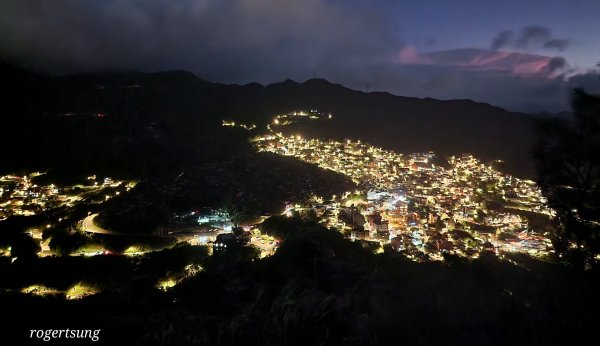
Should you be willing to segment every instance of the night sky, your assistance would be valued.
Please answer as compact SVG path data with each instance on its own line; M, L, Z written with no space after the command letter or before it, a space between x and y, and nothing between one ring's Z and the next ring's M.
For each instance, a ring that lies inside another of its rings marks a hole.
M300 81L316 76L357 89L384 90L400 95L443 98L470 98L521 111L560 111L568 108L568 92L574 86L583 86L593 91L600 88L595 71L600 60L600 0L529 0L525 1L457 0L368 1L364 0L116 0L94 1L68 0L43 1L3 0L0 4L0 58L41 71L59 74L96 71L119 70L152 71L182 69L188 70L207 80L229 83L271 83L289 78Z

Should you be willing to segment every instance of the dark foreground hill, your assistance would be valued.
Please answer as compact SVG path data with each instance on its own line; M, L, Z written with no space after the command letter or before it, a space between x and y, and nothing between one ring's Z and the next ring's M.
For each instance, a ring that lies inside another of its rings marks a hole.
M225 158L246 147L244 138L261 131L274 115L295 110L315 108L335 114L333 120L293 125L288 130L310 136L362 139L376 145L404 152L434 150L442 156L470 152L486 161L500 159L507 161L506 170L521 175L531 175L530 150L534 136L533 128L535 117L523 114L511 113L496 107L467 100L444 101L393 96L387 93L364 93L316 79L300 83L290 81L264 86L253 84L241 86L212 83L202 80L187 72L141 73L113 73L58 77L41 76L10 66L2 65L0 112L3 124L0 130L0 144L4 151L0 171L30 168L58 168L69 165L71 171L115 171L137 175L178 168L192 164ZM235 120L259 125L257 130L242 133L220 127L222 120Z
M6 258L0 260L1 288L18 289L35 283L53 287L68 287L82 280L104 292L79 300L66 301L60 296L39 297L6 291L0 297L0 302L11 322L0 338L2 344L30 344L29 330L39 328L101 329L99 344L156 345L495 345L563 345L585 340L592 345L600 342L596 328L599 284L597 273L574 272L562 267L524 257L513 257L514 264L484 253L480 259L472 262L459 261L415 263L390 253L374 255L356 243L350 243L338 233L309 222L283 217L272 232L285 240L274 256L259 261L248 247L232 247L208 257L203 247L181 246L135 258L116 256L42 258L12 263ZM155 288L156 282L170 273L177 273L191 263L203 265L204 271L165 292Z

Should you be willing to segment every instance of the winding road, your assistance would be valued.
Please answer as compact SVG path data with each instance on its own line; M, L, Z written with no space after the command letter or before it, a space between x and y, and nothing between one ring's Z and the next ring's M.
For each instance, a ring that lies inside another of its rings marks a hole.
M94 222L95 217L99 215L97 213L95 214L91 214L81 221L81 230L85 232L92 233L102 234L113 235L121 235L123 234L104 229L96 225Z

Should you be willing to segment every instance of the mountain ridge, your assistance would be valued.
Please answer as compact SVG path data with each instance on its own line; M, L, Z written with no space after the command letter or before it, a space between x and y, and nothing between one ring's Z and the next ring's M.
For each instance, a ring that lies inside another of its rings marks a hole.
M222 119L256 124L261 128L272 121L275 114L305 109L315 109L334 114L333 120L292 125L285 130L316 137L337 139L348 138L361 139L386 148L403 152L434 150L443 156L470 152L487 161L501 159L509 162L509 171L530 176L532 171L529 152L533 141L536 116L511 112L492 105L471 100L444 100L399 96L384 92L365 92L348 88L323 79L309 79L303 82L289 80L265 85L254 83L243 85L212 83L186 71L169 71L153 73L108 73L61 76L46 76L13 69L11 77L0 83L2 88L9 91L11 97L0 102L1 114L15 125L4 127L1 145L22 142L21 138L32 138L31 142L7 155L14 162L31 161L28 167L44 156L72 155L69 161L77 162L82 157L112 161L112 152L128 152L141 158L153 156L152 150L162 151L172 160L186 162L194 160L185 156L188 152L203 158L205 150L216 142L227 142L234 130L221 128ZM73 143L83 142L81 153L65 147L52 133L73 138ZM82 116L87 130L63 116L72 114ZM126 150L110 147L116 142L135 147ZM96 144L89 136L97 130L101 132ZM240 138L251 136L256 132L234 134ZM51 164L47 158L44 165Z

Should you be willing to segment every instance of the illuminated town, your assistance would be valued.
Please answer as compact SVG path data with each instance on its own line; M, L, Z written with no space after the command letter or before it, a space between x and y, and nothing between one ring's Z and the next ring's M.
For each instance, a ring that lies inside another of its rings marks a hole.
M294 209L313 208L328 226L337 228L353 240L390 244L394 250L403 251L410 257L417 259L442 259L442 253L451 253L476 258L481 250L519 252L542 257L552 252L551 242L544 234L545 230L533 228L529 223L528 217L548 219L553 212L544 206L546 201L533 181L520 179L501 173L470 155L449 158L447 168L434 163L435 156L433 152L402 155L357 141L325 141L272 133L252 139L259 152L268 152L293 157L348 176L360 187L358 191L350 192L331 201L310 206L298 206ZM288 213L295 208L289 207Z
M268 152L292 157L347 176L357 185L357 190L329 198L314 196L309 204L293 201L282 207L283 215L303 214L311 210L322 225L339 230L351 241L360 242L380 253L386 245L414 260L444 260L444 254L453 254L476 259L481 251L506 252L519 252L543 258L553 252L551 243L547 236L549 219L554 213L545 206L546 201L534 182L513 177L503 173L467 154L457 157L450 157L446 165L439 163L433 152L402 154L376 147L360 141L345 141L306 139L299 135L287 136L273 131L270 125L283 126L306 120L331 119L332 115L312 110L294 112L276 116L268 127L269 133L252 139L253 144L258 152ZM24 176L5 176L0 178L0 218L5 219L13 215L34 215L60 207L70 208L84 201L101 203L135 186L135 182L115 181L109 178L98 180L95 176L87 177L87 184L61 188L54 185L38 185L31 182L42 173L34 173ZM232 242L239 242L259 249L261 258L274 254L280 241L262 233L260 222L236 227L227 211L207 207L204 211L174 215L161 236L209 247L210 253L223 250ZM76 225L79 231L89 234L118 235L117 233L100 227L94 221L97 214L89 214ZM105 249L93 246L75 253L88 256L106 254ZM133 246L124 251L124 255L140 255L152 250ZM42 226L32 229L31 237L42 239ZM47 245L41 242L43 256L51 253ZM224 126L242 126L227 122L223 122Z
M44 174L39 172L35 172L24 176L6 175L0 177L0 221L4 220L13 215L32 216L54 208L67 207L72 207L82 201L91 200L102 202L121 193L121 190L128 191L135 186L135 182L127 182L105 178L99 181L96 176L87 177L85 184L78 184L73 186L61 187L54 184L40 185L35 184L32 180Z
M19 220L28 220L25 234L40 244L38 255L42 257L56 254L49 247L50 239L44 237L44 232L51 231L57 227L61 227L77 220L72 220L86 210L96 208L112 198L128 192L137 184L133 181L116 180L108 177L100 179L94 175L86 178L84 182L69 186L61 186L54 184L41 184L35 183L36 178L42 177L44 173L34 172L23 176L13 175L7 175L0 177L0 221L7 220L13 220L19 217L33 217L28 219L23 218ZM102 250L81 248L74 255L89 255L103 254ZM1 256L10 256L13 261L17 258L12 255L10 247L0 247ZM35 220L33 216L40 216ZM73 228L73 232L79 231ZM87 231L85 228L80 231Z

